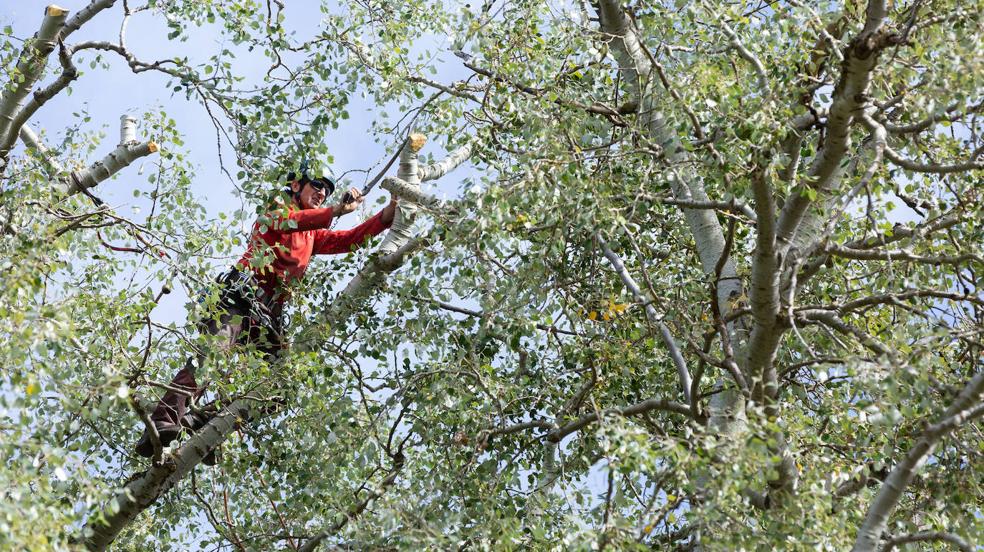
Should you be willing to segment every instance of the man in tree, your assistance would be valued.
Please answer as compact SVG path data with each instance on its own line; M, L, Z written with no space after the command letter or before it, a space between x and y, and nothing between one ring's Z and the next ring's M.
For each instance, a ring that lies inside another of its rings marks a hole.
M219 277L219 310L216 315L200 322L201 332L222 337L222 348L228 350L237 344L251 344L271 361L286 344L282 336L282 313L291 285L303 277L312 255L345 254L361 246L368 237L377 235L392 225L396 207L395 196L384 209L355 228L338 231L328 230L334 219L354 211L365 199L354 187L335 205L321 207L327 196L334 192L335 184L331 178L309 176L303 167L300 175L288 174L290 202L285 211L270 213L271 223L262 224L262 218L254 224L251 240L244 255L230 271ZM191 357L176 375L151 416L162 446L167 446L183 429L196 430L205 425L209 418L203 411L189 409L189 402L203 393L204 389L195 379L195 369L203 363L204 354ZM147 428L136 445L136 451L143 457L153 457L155 444ZM214 464L214 454L205 458L205 464Z

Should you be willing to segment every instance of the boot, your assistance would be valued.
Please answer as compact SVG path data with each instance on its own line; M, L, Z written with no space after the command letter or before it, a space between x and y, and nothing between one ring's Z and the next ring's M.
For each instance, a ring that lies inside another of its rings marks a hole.
M154 422L159 436L162 447L167 447L181 433L181 427L173 424ZM142 435L136 444L135 449L138 454L143 457L148 458L152 457L154 452L153 445L149 431L145 429Z

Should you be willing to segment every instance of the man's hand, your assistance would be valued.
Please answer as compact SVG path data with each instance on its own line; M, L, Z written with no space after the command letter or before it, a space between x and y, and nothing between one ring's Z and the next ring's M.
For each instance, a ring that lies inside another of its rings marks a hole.
M348 203L340 202L333 207L333 215L336 217L353 212L364 200L360 191L353 187L348 191L348 195L353 199Z
M393 221L395 216L397 204L397 197L392 195L390 203L381 211L381 222L384 224L391 224Z

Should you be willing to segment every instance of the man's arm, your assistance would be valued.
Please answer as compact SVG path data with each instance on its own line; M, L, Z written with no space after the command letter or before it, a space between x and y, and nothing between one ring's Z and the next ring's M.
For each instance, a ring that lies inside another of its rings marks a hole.
M327 228L331 223L334 217L334 207L319 208L296 210L291 211L287 217L280 218L275 226L279 232L288 233L321 229ZM295 222L297 226L287 223L288 219Z
M392 209L388 206L386 208L356 227L348 230L331 231L327 230L318 230L315 235L313 253L319 255L347 253L360 247L368 237L377 235L391 226L393 218Z

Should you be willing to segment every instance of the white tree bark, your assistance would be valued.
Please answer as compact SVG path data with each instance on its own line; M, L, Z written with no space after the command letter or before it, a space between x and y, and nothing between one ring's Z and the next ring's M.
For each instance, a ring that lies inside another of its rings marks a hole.
M104 551L122 530L159 497L189 474L209 452L222 443L241 421L250 418L251 409L255 409L256 401L248 399L240 399L232 403L221 411L204 427L171 454L165 456L161 464L152 466L120 490L115 497L96 514L91 515L85 527L84 544L89 551Z
M611 45L624 79L635 93L641 107L640 112L646 114L645 126L652 139L663 148L665 157L670 164L680 161L685 154L657 103L655 95L647 88L651 78L652 65L635 29L617 0L599 0L598 10L602 32L611 36ZM710 277L717 278L717 304L722 317L727 317L732 311L732 302L742 294L742 282L738 277L734 261L725 251L724 233L713 210L683 208L684 215L694 240L704 273ZM744 401L741 394L723 390L712 397L708 405L709 427L727 440L735 439L744 429ZM668 175L673 194L677 200L704 202L709 199L703 187L693 176L681 174L674 169ZM729 325L733 345L736 349L743 341L735 331L733 325ZM722 261L720 273L716 274L717 265Z
M785 256L792 246L801 250L820 229L822 219L808 192L812 188L821 199L820 207L831 192L836 190L843 172L843 160L851 145L851 127L863 110L872 75L880 51L895 38L883 30L886 9L884 0L873 0L868 4L867 17L864 29L850 44L845 55L842 74L835 89L828 115L826 141L824 147L814 160L809 172L809 178L791 191L777 222L777 238L779 254Z
M68 11L55 5L51 5L46 8L43 22L35 37L26 44L13 75L13 81L17 83L12 86L5 86L3 93L0 97L0 144L8 144L7 149L0 149L0 162L5 166L10 144L15 141L20 129L13 126L15 118L22 108L31 89L41 76L46 65L48 56L57 44L58 35L64 24Z
M386 237L379 247L379 254L384 255L393 254L411 239L413 223L418 209L417 205L410 201L403 201L398 204L397 211L392 225ZM420 176L418 165L417 154L427 139L421 134L411 134L410 138L404 145L400 155L400 161L397 178L405 182L408 190L413 192L420 193Z
M64 167L54 157L33 130L27 126L21 126L20 136L25 145L36 152L48 166L53 188L60 193L71 195L95 186L109 178L138 159L158 151L158 146L154 141L139 142L135 138L136 119L124 114L121 118L121 141L117 148L100 161L92 164L89 168L66 175Z
M380 183L380 187L403 200L406 200L431 210L442 210L449 207L448 203L438 198L421 191L418 185L413 185L404 181L399 178L387 177Z
M100 161L93 164L85 170L72 172L68 181L62 181L55 184L59 191L71 195L98 185L138 159L158 151L158 146L154 141L138 142L135 138L135 131L136 119L130 116L124 115L121 119L121 142L116 148Z
M26 147L36 152L38 156L47 166L48 172L48 176L52 181L61 181L64 177L66 171L64 167L54 156L42 141L38 135L27 124L21 127L19 135ZM59 183L53 184L57 187Z
M62 40L65 39L100 12L114 5L119 0L92 0L90 4L76 12L65 24L58 38Z
M419 178L421 182L440 178L456 168L469 159L472 151L472 143L470 142L448 155L446 158L439 162L419 168L418 171Z

